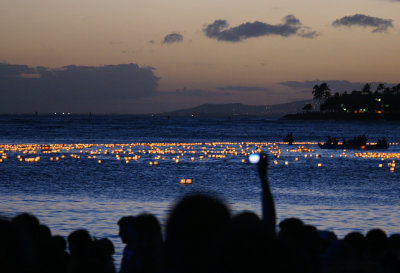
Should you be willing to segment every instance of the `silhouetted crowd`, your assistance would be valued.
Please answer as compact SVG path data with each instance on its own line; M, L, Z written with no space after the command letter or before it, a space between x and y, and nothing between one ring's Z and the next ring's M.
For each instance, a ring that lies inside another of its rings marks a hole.
M125 243L119 273L202 273L207 272L222 273L283 272L325 273L336 272L360 272L373 273L400 272L400 233L389 236L379 229L370 230L365 236L358 232L351 232L340 240L332 231L319 231L316 227L304 224L300 219L294 218L285 219L277 225L274 204L267 179L267 157L263 155L258 167L261 182L262 208L262 218L252 212L243 212L233 216L224 203L213 197L201 193L187 196L175 204L168 217L164 240L158 219L150 214L142 214L135 216L124 216L118 222L120 239ZM115 247L108 238L94 239L87 230L82 229L74 231L65 239L60 236L52 236L50 229L41 223L35 216L25 213L17 216L10 220L0 220L0 273L116 273L113 257Z

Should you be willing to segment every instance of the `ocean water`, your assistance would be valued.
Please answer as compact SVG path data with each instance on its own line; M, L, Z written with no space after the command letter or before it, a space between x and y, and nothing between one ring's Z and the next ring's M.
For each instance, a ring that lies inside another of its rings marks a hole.
M0 116L0 150L8 156L0 164L0 216L12 217L22 212L30 212L37 216L41 222L49 226L54 234L66 235L79 228L87 228L95 238L107 237L112 240L116 248L115 260L118 267L121 257L122 245L118 237L117 221L123 216L146 212L155 214L163 226L175 201L187 194L195 192L205 192L217 196L229 205L233 214L247 209L260 214L260 186L255 165L249 164L243 153L255 152L258 147L270 155L268 175L279 221L289 217L297 217L321 230L332 230L341 238L350 231L359 231L364 233L373 228L381 228L389 234L400 233L400 172L398 168L400 152L400 123L385 121L291 121L237 118L168 118L163 117L50 115L22 116ZM367 151L371 154L360 156L356 150L321 150L316 143L326 141L327 136L349 139L364 133L372 143L383 136L392 144L388 150ZM284 136L290 132L295 136L295 146L281 143ZM32 144L31 151L36 150L36 154L24 153L24 149L10 151L10 146L27 148L26 144ZM42 153L38 145L51 145L52 153ZM34 163L26 163L24 158L33 158L38 156L40 160ZM141 158L126 162L125 158L137 155ZM191 179L191 184L181 185L181 179ZM279 151L279 158L273 155Z

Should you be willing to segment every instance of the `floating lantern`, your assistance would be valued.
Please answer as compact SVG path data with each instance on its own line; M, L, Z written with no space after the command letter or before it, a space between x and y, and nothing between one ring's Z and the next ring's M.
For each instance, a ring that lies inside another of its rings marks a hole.
M98 164L101 164L103 162L100 160L98 160Z
M323 165L320 163L318 163L317 166L320 167Z
M284 161L286 162L283 164L288 165L288 161Z

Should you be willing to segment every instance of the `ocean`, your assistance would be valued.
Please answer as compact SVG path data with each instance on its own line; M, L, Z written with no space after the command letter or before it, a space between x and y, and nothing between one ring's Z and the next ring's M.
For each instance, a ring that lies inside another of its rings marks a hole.
M269 154L268 178L274 198L279 221L289 217L297 217L321 230L332 230L341 238L351 231L359 231L364 233L373 228L381 228L389 234L400 233L400 172L398 168L400 153L400 123L389 121L294 121L239 117L223 118L191 118L143 117L123 115L0 115L0 156L4 157L0 165L0 216L12 217L22 212L32 213L55 234L66 236L77 228L85 228L96 238L106 237L112 240L116 248L115 263L119 266L123 246L118 237L118 221L122 216L135 215L145 212L155 214L164 226L169 212L178 198L194 192L203 192L215 195L226 203L234 214L248 209L260 214L260 188L256 165L248 163L247 154L261 150ZM326 141L328 136L335 137L340 141L365 134L371 143L384 136L391 145L388 150L321 150L316 143ZM284 136L292 132L295 139L294 146L282 143ZM38 162L25 162L37 158Z

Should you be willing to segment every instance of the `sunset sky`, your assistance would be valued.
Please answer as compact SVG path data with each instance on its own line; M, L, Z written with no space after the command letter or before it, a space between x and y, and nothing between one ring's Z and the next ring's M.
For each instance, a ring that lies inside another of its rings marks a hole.
M213 1L161 0L2 0L0 11L0 113L54 112L139 113L159 112L196 106L205 103L218 103L273 104L311 98L311 90L316 81L330 81L334 88L336 82L341 89L368 82L400 83L400 0L246 0Z

